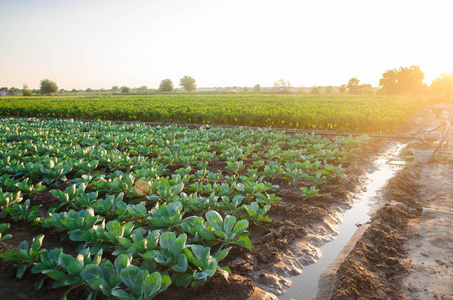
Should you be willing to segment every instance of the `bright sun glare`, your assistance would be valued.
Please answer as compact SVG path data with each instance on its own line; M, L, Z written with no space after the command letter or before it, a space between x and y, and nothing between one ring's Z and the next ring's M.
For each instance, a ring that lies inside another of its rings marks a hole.
M114 85L142 86L156 88L162 79L169 78L176 82L184 75L195 77L199 86L252 86L258 83L269 87L281 77L296 86L339 85L346 83L349 78L355 77L376 87L384 71L402 66L419 65L428 84L441 73L453 70L449 41L444 30L450 27L447 1L420 2L408 1L381 1L374 3L359 1L279 1L180 1L143 1L137 0L125 2L95 1L45 1L28 1L2 2L3 16L0 20L2 39L0 50L3 62L0 66L0 81L6 86L21 86L25 83L36 88L42 78L52 78L65 88L109 88Z

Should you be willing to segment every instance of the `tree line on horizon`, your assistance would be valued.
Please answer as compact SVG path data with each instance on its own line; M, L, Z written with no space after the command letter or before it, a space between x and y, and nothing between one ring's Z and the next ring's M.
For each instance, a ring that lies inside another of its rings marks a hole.
M22 90L14 87L9 88L5 87L0 88L0 92L2 92L8 95L15 95L18 93L22 93L23 96L32 96L33 94L50 95L59 91L60 93L69 92L76 93L80 90L72 89L72 91L67 91L63 89L58 90L58 86L57 83L48 79L45 79L40 81L40 90L35 89L31 90L26 83L24 84ZM191 92L197 89L195 79L189 76L185 76L180 79L179 85L186 91ZM161 81L158 91L163 92L169 92L174 90L173 82L169 79L165 79ZM114 85L110 91L115 93L119 92L124 93L131 93L131 88L126 86L120 87ZM145 86L143 86L134 90L138 92L146 92L150 90ZM88 88L84 91L89 92L97 92L90 88ZM101 89L100 92L108 92L104 89Z
M453 74L442 74L432 81L431 85L429 86L423 82L424 78L424 74L416 64L409 67L401 67L398 69L390 69L383 73L379 83L379 89L376 91L371 84L360 84L360 80L355 77L349 79L348 83L338 87L330 86L323 87L315 86L309 88L308 93L313 94L319 94L323 93L330 94L334 93L336 88L339 93L343 94L347 93L355 95L362 93L363 94L396 95L421 95L429 93L433 93L439 95L449 95L453 84ZM274 83L274 88L277 92L288 93L294 90L290 82L282 79ZM307 92L307 88L298 90L300 92Z
M430 86L424 83L424 74L418 65L413 65L409 67L401 67L398 69L390 69L383 73L379 83L380 88L376 91L370 84L360 84L360 80L355 77L349 79L348 83L338 87L330 86L322 87L314 85L312 88L301 88L297 89L292 86L290 82L283 79L276 81L270 92L277 93L289 93L330 94L334 93L360 95L374 94L385 95L419 95L431 93L444 96L450 94L453 83L453 74L442 74L433 80ZM33 94L50 95L59 91L61 93L76 93L80 90L73 89L69 91L62 89L58 90L58 86L55 82L48 79L45 79L40 82L40 90L30 89L27 84L24 84L22 90L14 87L9 88L5 87L0 88L0 94L15 95L21 92L23 96L32 96ZM87 88L84 92L98 92L129 93L133 92L144 93L157 90L150 90L145 85L138 88L132 89L126 86L119 87L114 85L110 90L103 89L97 90ZM187 92L195 91L197 88L195 79L189 76L185 76L180 79L179 85ZM235 86L223 88L226 91L260 92L264 90L258 83L252 88L247 87L239 88ZM158 92L173 92L175 89L171 79L163 79L159 85Z

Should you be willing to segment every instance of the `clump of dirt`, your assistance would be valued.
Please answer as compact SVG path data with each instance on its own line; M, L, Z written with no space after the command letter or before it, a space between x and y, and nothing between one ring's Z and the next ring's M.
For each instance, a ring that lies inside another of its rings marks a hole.
M53 205L60 204L61 202L48 191L44 191L44 192L37 193L31 196L30 199L31 205L41 205L43 209L47 211Z
M414 209L417 209L420 214L421 212L421 206L419 202L420 190L420 186L415 179L419 178L419 174L421 169L421 165L413 165L412 167L406 168L396 176L390 179L388 183L387 187L384 193L384 198L396 201L404 204Z

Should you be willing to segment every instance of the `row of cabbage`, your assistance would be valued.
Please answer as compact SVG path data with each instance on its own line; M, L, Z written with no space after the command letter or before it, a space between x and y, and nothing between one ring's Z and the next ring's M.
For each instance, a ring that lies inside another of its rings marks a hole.
M0 103L0 115L38 117L79 118L89 119L168 122L221 124L251 126L270 126L275 127L339 131L344 132L388 133L394 130L398 124L404 121L415 111L430 101L426 98L359 98L354 97L344 98L316 98L300 95L239 94L171 94L167 95L130 95L126 96L116 95L81 97L68 96L3 99Z
M267 215L273 203L282 200L274 194L279 188L275 182L299 187L301 201L318 196L318 185L329 180L345 176L341 163L353 156L366 144L367 138L337 137L330 140L313 135L303 134L288 135L266 129L255 131L250 130L214 128L208 131L196 130L175 126L163 126L151 127L140 123L126 124L98 121L51 120L6 118L0 120L0 217L8 221L0 224L0 240L8 240L10 226L21 222L40 227L61 230L62 239L78 243L77 255L73 256L62 248L48 249L43 246L44 233L37 236L31 244L24 241L1 255L5 261L14 262L18 268L17 277L21 277L28 270L41 276L35 287L40 288L47 279L53 280L53 288L67 287L67 292L76 287L85 286L91 291L89 298L93 299L99 294L116 299L150 299L167 288L172 283L180 287L198 288L210 277L219 274L227 277L230 272L229 267L220 263L234 246L252 249L248 229L250 222L257 224L272 221ZM46 195L57 203L49 206L33 203L37 194Z

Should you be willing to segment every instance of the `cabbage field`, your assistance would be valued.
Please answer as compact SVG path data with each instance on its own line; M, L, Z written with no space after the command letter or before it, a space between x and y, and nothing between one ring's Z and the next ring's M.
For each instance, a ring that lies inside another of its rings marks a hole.
M66 119L6 118L0 119L0 240L7 250L1 254L3 262L14 266L17 278L27 277L34 279L37 290L47 285L64 291L64 297L75 289L86 289L89 299L103 296L115 299L151 299L172 285L184 288L198 288L214 276L228 277L231 271L224 259L235 249L252 249L253 245L249 237L249 228L271 221L268 214L273 205L281 200L276 194L282 185L296 187L301 202L317 197L320 184L345 176L342 165L367 146L367 137L337 137L329 139L304 133L290 135L265 129L249 130L234 128L190 129L182 125L150 126L140 123L118 124L108 121L89 121ZM403 100L393 99L388 106L374 104L382 99L302 99L295 96L277 96L277 104L265 98L252 100L253 96L213 96L199 97L195 106L171 94L167 96L128 96L76 98L53 97L42 100L29 99L0 100L0 114L9 115L161 121L181 120L187 122L226 123L237 118L237 124L264 125L287 125L302 128L337 128L343 130L375 130L380 129L391 130L399 119L407 117L391 110L404 104ZM38 233L31 242L23 241L17 245L7 244L14 239L15 227L25 226ZM314 103L312 109L306 109L305 100ZM333 101L341 102L339 106L328 105ZM54 248L55 235L60 246ZM412 110L413 106L407 105L405 112ZM366 115L362 115L363 109L370 109ZM46 242L51 235L54 243Z
M363 97L321 98L304 95L238 94L199 94L161 94L139 95L114 95L110 94L98 95L85 94L68 96L59 94L51 97L5 97L0 100L0 115L13 116L87 119L138 121L155 121L167 123L199 123L267 127L292 128L341 132L391 133L398 124L404 121L415 111L431 101L427 98L391 97Z

